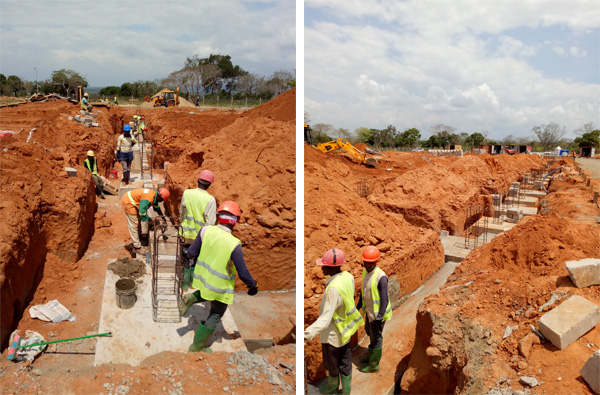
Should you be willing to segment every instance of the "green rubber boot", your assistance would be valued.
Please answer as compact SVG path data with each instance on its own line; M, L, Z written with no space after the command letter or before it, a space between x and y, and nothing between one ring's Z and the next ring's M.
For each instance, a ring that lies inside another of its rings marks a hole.
M380 349L374 349L372 350L372 354L370 356L369 363L366 365L361 365L360 369L359 370L364 373L375 373L379 372L380 368L379 363L381 359L382 353L382 348L378 348Z
M373 349L369 346L368 350L368 354L360 357L360 363L362 364L366 364L369 362L372 352Z
M339 376L329 376L328 374L327 381L322 384L319 388L321 394L328 395L333 394L337 394L338 389L339 385Z
M212 353L211 349L207 347L204 347L208 341L215 329L213 328L209 328L205 327L201 322L195 332L194 340L193 344L189 346L188 352L197 352Z
M346 395L350 394L351 393L351 389L352 373L348 376L341 374L340 373L342 388L341 394Z
M189 288L189 287L191 284L192 269L188 269L184 268L183 271L182 289L183 291L187 291Z
M198 297L199 296L195 294L200 292L197 291L193 293L191 293L185 294L182 298L178 305L179 311L181 315L181 316L185 315L191 306L199 301Z

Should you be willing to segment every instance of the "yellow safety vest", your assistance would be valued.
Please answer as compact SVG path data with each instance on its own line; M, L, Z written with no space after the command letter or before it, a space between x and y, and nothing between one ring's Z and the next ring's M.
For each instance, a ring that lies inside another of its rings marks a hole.
M371 285L370 283L371 294L373 301L373 311L376 318L380 310L381 298L377 287L378 283L378 279L380 278L379 273L381 273L383 277L385 275L384 271L377 266L373 271L371 278ZM365 293L364 291L366 286L365 281L365 277L367 272L366 269L363 269L362 278L362 286L361 290L362 294L362 304L363 316L367 315L366 314L366 306ZM386 307L386 311L383 317L382 321L386 321L390 319L392 314L391 304L388 297L388 303Z
M226 304L232 304L234 295L234 283L236 271L234 264L230 263L231 255L236 246L241 244L239 239L227 232L215 226L207 226L203 238L200 253L195 266L193 277L192 287L200 291L202 298L206 300L216 300Z
M349 341L351 337L358 329L360 327L364 325L364 321L360 313L356 308L354 301L354 290L352 276L349 272L341 272L337 277L330 282L326 288L324 298L327 298L327 293L330 288L335 288L342 298L345 308L345 312L343 316L338 315L335 311L333 317L335 326L341 335L342 343L345 344Z
M185 212L182 213L183 218L181 224L182 233L184 238L193 240L197 237L198 233L205 225L204 212L207 205L213 197L206 191L201 189L189 189L184 191L183 195L183 199L185 203Z
M87 159L85 160L84 161L84 167L87 163L87 166L86 166L91 172L93 174L98 176L99 175L97 171L97 160L94 160L94 164L93 169L90 165L89 160Z

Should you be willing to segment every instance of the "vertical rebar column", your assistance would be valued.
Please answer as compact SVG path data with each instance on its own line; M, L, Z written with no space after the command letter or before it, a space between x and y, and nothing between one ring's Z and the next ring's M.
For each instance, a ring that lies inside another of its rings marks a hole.
M523 177L523 179L521 183L521 188L522 192L524 195L528 195L531 188L530 187L531 174L529 173L525 173Z
M520 204L520 200L521 196L520 195L520 191L521 183L519 182L514 182L512 183L512 187L514 190L514 197L516 201L516 207L518 208Z
M501 223L500 218L500 213L502 209L502 196L499 194L492 194L492 199L494 211L493 219L493 223L497 224Z

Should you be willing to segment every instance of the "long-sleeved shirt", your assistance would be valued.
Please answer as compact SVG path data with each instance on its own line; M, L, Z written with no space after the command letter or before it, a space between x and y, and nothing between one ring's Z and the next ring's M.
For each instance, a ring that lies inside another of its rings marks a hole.
M250 288L256 286L257 284L250 273L246 265L243 254L242 246L238 244L233 251L230 258L234 265L240 279ZM199 256L202 244L202 240L206 231L207 227L203 227L194 241L188 250L188 257L193 259ZM232 230L220 224L216 226L230 234Z
M335 347L340 347L344 345L339 331L335 326L333 319L334 312L341 316L345 315L345 306L339 292L334 288L330 288L326 293L321 302L318 319L304 331L304 336L307 340L311 340L318 334L320 334L320 342L329 344ZM330 276L326 281L326 286L337 277L340 273ZM354 287L354 280L352 280Z
M117 151L126 152L131 152L134 144L137 142L131 135L127 137L123 134L118 137L117 146Z
M386 310L389 301L388 290L388 280L387 276L382 276L378 282L377 287L381 300L380 309L378 313L377 317L373 317L371 311L373 311L372 305L369 308L365 307L370 320L382 320ZM361 307L363 299L363 293L361 293L357 306ZM366 302L372 304L372 299Z

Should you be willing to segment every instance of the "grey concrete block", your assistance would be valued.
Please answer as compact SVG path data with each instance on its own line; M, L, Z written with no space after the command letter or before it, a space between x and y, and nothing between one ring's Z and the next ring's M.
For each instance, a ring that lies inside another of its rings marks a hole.
M589 359L580 371L581 376L583 377L586 382L596 394L600 394L600 350L597 350Z
M565 265L570 277L571 281L579 288L587 287L593 285L600 285L600 259L590 258L574 261L567 261Z
M77 175L77 170L73 168L69 167L65 167L65 171L66 171L69 177L76 177Z
M553 345L560 349L564 349L595 326L600 320L600 306L580 296L574 295L552 310L545 314L540 318L539 325L540 331L545 338L552 342Z

